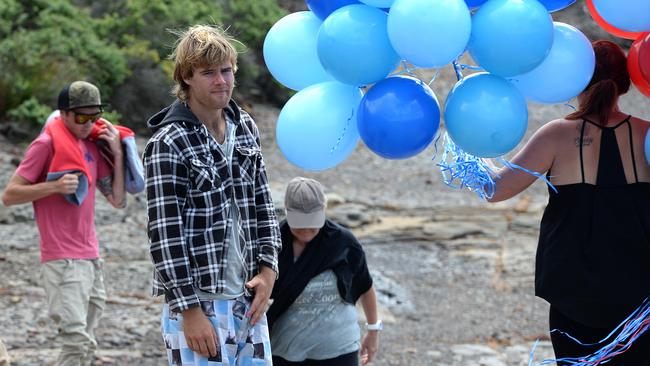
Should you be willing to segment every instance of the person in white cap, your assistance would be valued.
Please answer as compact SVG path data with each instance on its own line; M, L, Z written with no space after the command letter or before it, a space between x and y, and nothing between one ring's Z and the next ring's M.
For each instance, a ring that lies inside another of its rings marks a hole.
M297 176L288 183L285 198L286 220L280 224L283 248L279 258L280 275L272 293L273 302L267 313L270 328L274 365L310 365L347 366L358 365L360 356L363 364L371 362L378 351L378 334L383 324L377 317L376 295L362 246L350 231L326 218L326 200L322 185L318 181ZM360 299L367 320L365 336L361 342L355 302Z

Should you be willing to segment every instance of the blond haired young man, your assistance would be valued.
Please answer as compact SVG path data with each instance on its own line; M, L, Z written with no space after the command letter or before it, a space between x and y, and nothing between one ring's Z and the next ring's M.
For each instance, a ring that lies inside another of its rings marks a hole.
M149 224L148 229L151 255L154 266L154 295L165 295L166 303L163 308L162 327L170 365L201 364L230 364L271 365L271 359L268 329L264 313L277 273L277 259L281 242L260 145L259 132L252 118L231 99L234 86L237 57L234 41L218 28L202 25L191 27L182 34L173 53L176 101L152 117L148 123L154 134L146 146L144 157Z

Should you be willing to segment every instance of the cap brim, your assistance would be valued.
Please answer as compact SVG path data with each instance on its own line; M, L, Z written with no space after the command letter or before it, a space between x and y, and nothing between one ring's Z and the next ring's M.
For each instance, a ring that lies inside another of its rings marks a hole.
M107 106L107 104L91 104L89 105L83 105L73 106L67 109L69 109L70 110L80 108L98 107L103 108Z
M310 213L305 213L297 211L290 210L286 210L286 218L289 225L292 228L300 229L305 228L320 228L324 226L325 220L325 210L320 210Z

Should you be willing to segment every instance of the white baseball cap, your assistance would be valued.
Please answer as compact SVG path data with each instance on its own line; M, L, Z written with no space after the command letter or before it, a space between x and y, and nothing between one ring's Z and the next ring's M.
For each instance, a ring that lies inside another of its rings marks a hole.
M322 185L317 181L313 179L301 177L295 177L288 183L285 196L285 202L286 218L290 227L298 229L307 228L320 228L324 226L325 220L326 199Z

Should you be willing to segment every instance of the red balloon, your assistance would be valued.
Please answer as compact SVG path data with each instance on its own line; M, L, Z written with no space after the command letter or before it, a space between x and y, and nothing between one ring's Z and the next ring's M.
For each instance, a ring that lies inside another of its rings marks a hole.
M636 39L630 48L627 61L627 65L631 80L640 92L650 98L650 79L644 77L641 71L640 66L641 61L640 58L640 48L650 33L643 34ZM642 61L647 64L650 60L646 60Z
M644 32L632 32L623 30L619 28L613 26L603 19L597 11L593 3L593 0L586 0L587 7L590 14L596 23L605 30L611 34L619 37L628 39L633 40L637 39Z
M638 54L639 66L642 74L646 80L650 81L650 32L641 37Z

